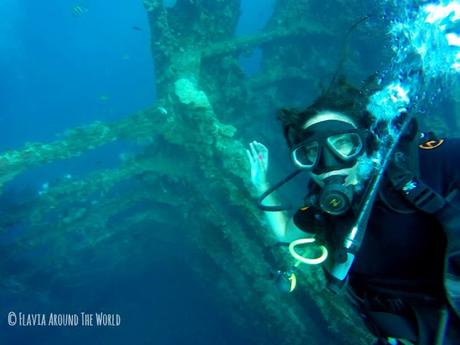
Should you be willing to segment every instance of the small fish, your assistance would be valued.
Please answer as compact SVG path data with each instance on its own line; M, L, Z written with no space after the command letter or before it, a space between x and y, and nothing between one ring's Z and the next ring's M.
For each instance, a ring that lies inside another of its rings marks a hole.
M78 5L74 5L76 6L72 7L72 14L77 17L79 17L87 13L88 12L88 8L85 6L80 4Z
M143 31L143 29L138 26L133 26L132 29L136 31Z

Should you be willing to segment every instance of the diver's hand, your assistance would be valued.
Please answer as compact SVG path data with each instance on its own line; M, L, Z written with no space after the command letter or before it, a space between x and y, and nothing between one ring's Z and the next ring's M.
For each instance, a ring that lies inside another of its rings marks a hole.
M254 141L249 144L251 150L246 150L247 155L250 162L251 168L251 180L257 191L261 193L268 189L267 175L268 165L268 159L269 155L267 147L264 145L255 141Z

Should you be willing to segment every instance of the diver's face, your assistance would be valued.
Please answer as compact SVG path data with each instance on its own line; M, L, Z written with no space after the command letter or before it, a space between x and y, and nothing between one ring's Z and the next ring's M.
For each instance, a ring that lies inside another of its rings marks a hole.
M345 179L345 185L354 185L358 183L357 172L357 158L362 155L363 149L363 138L355 123L346 115L340 113L324 111L318 114L306 122L303 127L303 141L298 145L294 147L292 154L295 164L302 168L307 169L315 182L322 186L324 185L324 180L332 176L343 176Z

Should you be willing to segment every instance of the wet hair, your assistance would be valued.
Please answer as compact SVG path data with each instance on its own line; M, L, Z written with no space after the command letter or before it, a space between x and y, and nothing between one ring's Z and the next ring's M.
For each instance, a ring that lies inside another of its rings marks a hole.
M305 122L322 112L329 111L340 113L346 115L356 124L358 128L370 128L373 121L373 117L366 109L369 99L369 92L367 87L359 89L350 84L342 77L324 92L309 106L305 110L301 111L293 109L282 109L278 115L278 119L281 123L283 128L283 134L290 149L301 141L303 128Z

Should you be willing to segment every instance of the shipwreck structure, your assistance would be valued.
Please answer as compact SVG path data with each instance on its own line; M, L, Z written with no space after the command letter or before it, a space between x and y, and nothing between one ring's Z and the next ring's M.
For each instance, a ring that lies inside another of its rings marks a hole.
M0 153L0 186L4 186L21 174L35 167L81 156L88 152L117 141L142 141L142 152L120 162L118 168L94 171L81 179L64 179L0 218L2 232L19 220L31 230L12 244L2 247L0 288L22 291L32 285L37 276L46 276L51 285L63 276L85 277L82 260L97 256L102 251L116 258L106 270L113 273L125 267L125 253L143 253L143 243L132 239L141 236L138 228L168 229L148 234L160 242L173 244L177 236L201 254L188 261L191 270L202 279L209 281L210 290L239 327L260 329L251 341L259 344L271 342L282 345L322 344L318 331L326 332L331 339L341 339L340 344L368 344L371 337L343 297L330 295L325 289L321 269L307 267L299 278L301 285L293 295L283 296L278 293L269 279L260 279L277 267L288 267L293 264L286 250L276 247L266 227L262 213L256 208L249 181L250 171L244 148L252 138L264 138L274 145L283 145L280 131L268 124L274 123L274 111L285 106L303 106L319 92L318 80L327 83L339 62L346 30L364 13L359 3L344 1L326 2L303 0L277 0L272 16L263 31L250 36L234 37L240 14L240 0L178 0L174 6L166 8L161 0L145 0L144 5L151 29L151 47L156 71L157 103L113 123L96 122L64 132L58 141L46 143L28 143L22 149ZM348 51L349 77L359 79L371 72L372 62L358 49ZM261 52L260 70L252 75L244 74L239 60L242 55L250 54L255 48ZM46 244L48 252L26 270L13 269L22 253L37 250ZM381 28L368 25L364 30L358 28L351 43L354 48L381 35ZM331 5L342 16L331 18L328 14ZM281 174L288 171L272 166Z

